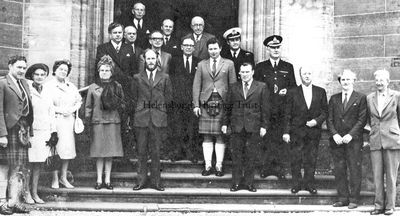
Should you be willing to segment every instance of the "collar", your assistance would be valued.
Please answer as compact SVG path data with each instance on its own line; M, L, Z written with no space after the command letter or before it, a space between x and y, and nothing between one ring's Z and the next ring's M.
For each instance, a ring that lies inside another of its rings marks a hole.
M196 39L200 40L202 36L202 35L201 33L198 37L194 32L193 34L195 41Z
M192 55L189 56L183 55L184 62L185 61L186 61L187 56L190 62L192 59Z
M233 57L233 54L235 51L237 56L240 52L242 50L239 48L240 49L233 51L235 50L230 50L230 51Z
M387 97L385 96L389 95L389 90L387 89L386 91L382 92L377 91L377 95L380 97Z
M121 48L122 42L121 42L118 44L111 40L111 43L113 46L115 50L118 45L120 50Z
M151 70L150 72L147 68L146 71L147 77L149 77L149 76L151 72ZM156 69L152 71L153 73L153 80L157 71L157 69Z
M221 59L221 56L220 56L216 58L216 64L218 65ZM214 61L214 59L210 57L210 63L212 64Z
M354 90L352 89L348 91L342 91L342 98L344 98L344 94L347 93L347 98L349 99L352 94Z
M254 79L252 78L251 80L247 82L248 84L248 85L249 90ZM243 80L242 82L243 88L245 86L245 82Z
M303 90L311 90L312 88L312 83L308 86L303 85L305 84L301 84Z
M19 89L17 81L18 81L13 75L9 74L9 76L14 83L18 88Z
M269 58L270 61L272 66L274 66L274 63L276 62L276 65L279 65L280 59L279 57L276 61L274 61L272 58Z

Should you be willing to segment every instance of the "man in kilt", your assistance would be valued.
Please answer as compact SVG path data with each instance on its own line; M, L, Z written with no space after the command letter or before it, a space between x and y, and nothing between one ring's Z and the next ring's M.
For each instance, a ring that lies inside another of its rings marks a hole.
M3 204L0 208L0 213L4 214L21 213L26 213L30 211L27 208L19 203L21 192L16 192L21 190L21 184L19 184L21 177L20 171L25 171L28 160L29 136L33 135L31 126L33 121L33 113L29 88L27 82L24 80L27 64L25 57L21 56L12 56L8 62L9 72L4 78L0 79L0 153L0 160L1 164L7 163L9 167L8 184L9 197L8 204ZM1 193L5 193L3 190Z
M229 85L236 82L236 76L234 64L231 60L220 57L221 47L221 42L216 38L212 38L207 41L208 52L211 58L201 61L198 65L193 84L193 95L194 113L199 119L199 133L204 135L204 139L202 144L205 167L201 174L204 176L209 176L212 172L212 157L214 150L214 140L215 138L216 170L215 176L223 176L222 164L225 151L225 145L221 133L221 123L224 110L223 105L226 100Z

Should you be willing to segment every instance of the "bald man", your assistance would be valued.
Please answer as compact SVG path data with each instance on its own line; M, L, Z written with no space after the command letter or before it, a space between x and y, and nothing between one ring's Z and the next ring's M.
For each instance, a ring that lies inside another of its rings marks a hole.
M191 38L195 43L195 49L193 53L193 55L201 60L207 59L210 57L208 51L207 45L207 41L211 38L216 37L210 33L204 32L205 23L203 18L199 16L196 16L192 18L191 23L191 27L193 31L193 33L191 33L183 37L183 39L187 38Z

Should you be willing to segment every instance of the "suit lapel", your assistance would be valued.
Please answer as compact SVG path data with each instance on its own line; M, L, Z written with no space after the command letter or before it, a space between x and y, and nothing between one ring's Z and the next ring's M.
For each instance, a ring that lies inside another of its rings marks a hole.
M115 63L119 66L120 64L120 59L118 54L112 44L110 40L109 44L108 42L106 48L108 52L106 53L109 53L111 58L112 58ZM121 45L120 52L122 47Z
M241 83L235 86L237 86L237 90L238 90L241 97L245 100L243 89L243 83L242 82L238 82Z
M375 109L377 116L379 116L378 106L377 97L377 93L378 95L377 90L372 96L372 102L373 106ZM372 110L371 111L372 113Z
M383 115L383 114L387 106L390 102L391 101L393 100L393 95L394 95L393 91L389 90L388 93L388 97L386 97L386 99L384 103L384 105L382 109L382 117Z
M354 91L353 92L350 97L347 103L347 105L344 109L343 114L347 112L354 102L357 100L358 96Z
M214 78L214 77L210 68L211 60L211 58L208 58L206 61L206 69L209 74L210 75L213 80Z
M312 107L316 102L317 97L316 93L317 95L316 88L313 84L312 86L312 97L310 107L309 109L310 111Z
M224 59L221 57L219 64L217 66L215 76L216 78L220 72L222 68L224 63Z
M252 94L252 92L253 94L256 88L257 88L258 84L255 80L253 80L252 85L251 85L247 95L247 98L246 99L250 97Z
M141 78L149 87L150 85L149 80L147 74L146 70L145 70L141 72Z
M161 79L161 73L160 75L161 71L159 70L157 70L155 76L153 84L153 87L156 86Z
M19 89L13 81L10 76L12 75L8 75L6 76L8 83L9 87L13 90L18 97L18 98L22 100L22 95Z

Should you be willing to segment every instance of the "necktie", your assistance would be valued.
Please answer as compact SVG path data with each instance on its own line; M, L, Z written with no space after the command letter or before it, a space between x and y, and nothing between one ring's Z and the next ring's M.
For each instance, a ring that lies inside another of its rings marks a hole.
M212 75L215 76L216 72L216 61L217 63L216 59L213 59L212 71Z
M276 69L277 65L276 60L274 63L274 69Z
M246 100L248 92L248 87L249 83L247 82L245 82L244 89L244 97Z
M138 29L139 29L143 28L141 26L141 20L137 20L138 24Z
M196 39L195 39L197 43L200 39L200 35L196 35Z
M118 44L115 48L117 53L119 53L120 49L120 46Z
M169 38L167 37L165 37L165 43L167 44L169 40Z
M236 58L236 51L233 52L233 57Z
M17 81L17 82L20 89L22 95L23 105L22 115L25 116L27 116L29 112L29 107L28 100L23 87L20 80Z
M190 69L189 56L186 56L186 70L189 74L191 72Z
M348 102L347 93L344 93L344 97L343 106L343 111L346 107Z
M150 71L149 80L150 86L153 86L153 71Z
M161 69L161 60L160 55L158 51L156 51L157 61L157 67L160 67Z

